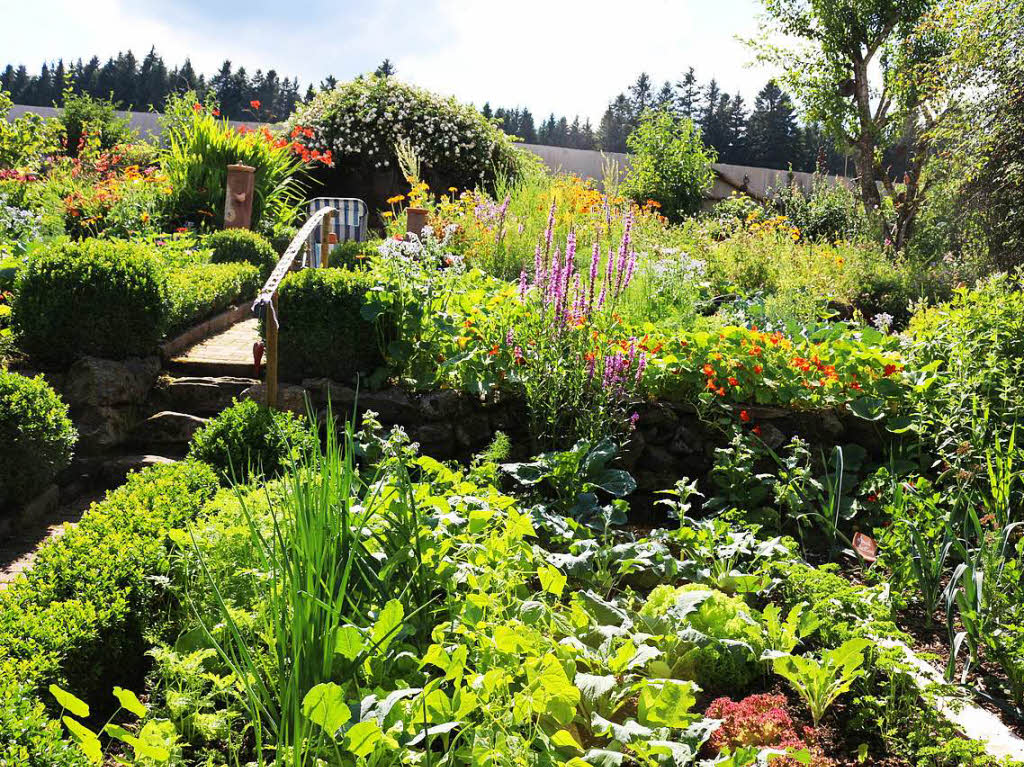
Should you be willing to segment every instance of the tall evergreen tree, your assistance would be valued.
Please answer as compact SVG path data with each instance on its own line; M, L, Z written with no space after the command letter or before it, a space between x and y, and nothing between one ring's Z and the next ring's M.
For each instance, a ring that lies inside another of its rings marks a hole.
M794 109L789 96L771 79L758 93L753 111L748 122L747 137L750 161L754 166L781 169L787 169L791 163L799 160L800 139Z

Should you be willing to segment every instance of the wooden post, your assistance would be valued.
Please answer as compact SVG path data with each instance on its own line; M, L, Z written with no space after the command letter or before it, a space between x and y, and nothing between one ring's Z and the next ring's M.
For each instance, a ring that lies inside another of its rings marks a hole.
M226 194L224 218L224 228L251 228L252 220L252 208L254 193L254 177L255 167L237 164L227 166Z
M423 228L426 224L429 211L425 209L411 207L407 209L407 233L415 234L418 238L420 236Z
M328 264L328 258L331 246L332 240L337 241L332 231L334 213L333 211L326 214L322 220L321 225L321 241L319 267L324 269Z
M272 300L273 311L267 313L265 322L266 340L266 376L265 381L266 403L269 408L276 409L278 404L278 331L277 322L278 296L275 291Z

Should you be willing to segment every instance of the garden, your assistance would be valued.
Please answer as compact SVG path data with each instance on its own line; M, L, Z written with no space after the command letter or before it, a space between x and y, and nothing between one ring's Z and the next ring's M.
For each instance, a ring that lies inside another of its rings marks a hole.
M368 241L333 243L319 267L289 271L259 329L279 325L281 396L270 408L258 374L229 402L202 411L176 454L109 480L80 520L40 546L29 567L0 590L0 766L312 765L780 765L986 766L1024 764L1024 390L1024 280L1018 183L1003 177L999 204L978 191L1007 161L1021 63L1005 19L988 6L966 18L986 35L985 76L1000 98L970 83L955 116L919 142L921 166L871 188L819 174L810 189L784 185L762 200L741 194L702 210L715 156L690 122L661 110L646 114L628 140L633 162L596 180L552 172L475 109L385 76L364 76L319 93L283 124L238 128L190 92L169 98L159 137L140 140L105 102L69 94L60 117L0 120L0 531L13 532L38 496L80 492L87 468L125 444L114 426L149 418L169 387L213 385L172 379L160 346L255 297L308 217L307 201L360 187L370 209ZM251 229L224 228L229 164L255 168ZM988 113L988 164L977 162L980 136L955 129ZM979 66L972 45L944 38L952 67ZM922 40L900 27L887 67ZM950 19L923 13L918 21L935 37Z

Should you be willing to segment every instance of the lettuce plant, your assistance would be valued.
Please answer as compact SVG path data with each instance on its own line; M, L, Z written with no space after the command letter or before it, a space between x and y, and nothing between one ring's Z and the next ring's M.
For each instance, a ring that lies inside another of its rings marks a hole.
M840 647L822 652L820 661L808 656L787 656L775 659L774 664L775 672L786 679L808 707L815 727L832 704L839 696L848 691L855 680L863 675L864 651L870 644L869 640L862 638L854 638L844 642Z

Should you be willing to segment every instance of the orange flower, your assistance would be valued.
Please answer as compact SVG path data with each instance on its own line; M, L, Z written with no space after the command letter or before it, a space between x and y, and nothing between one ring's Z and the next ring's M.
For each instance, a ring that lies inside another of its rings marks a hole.
M763 371L763 366L759 364L755 364L753 368L754 372L757 374L761 374Z
M741 410L739 417L741 421L745 423L750 421L751 418L747 410Z
M756 435L760 437L762 433L760 426L755 426L752 430L752 432Z
M888 377L895 373L898 369L896 365L890 364L886 364L883 372L884 376Z
M250 107L257 110L261 108L261 102L255 99L250 101Z
M715 370L711 364L705 364L702 369L702 372L707 376L712 378L715 374Z
M734 377L729 377L727 380L730 385L734 387L740 386L739 385L739 381Z

